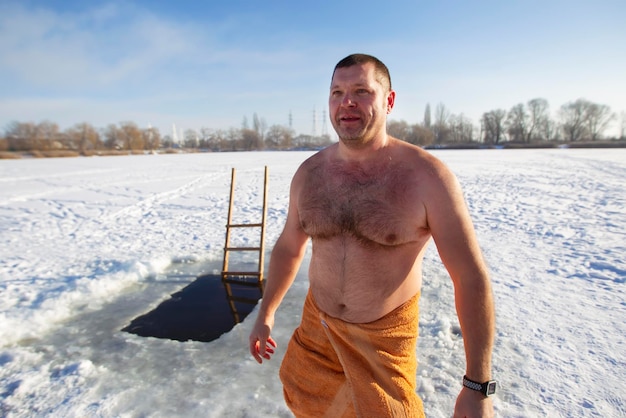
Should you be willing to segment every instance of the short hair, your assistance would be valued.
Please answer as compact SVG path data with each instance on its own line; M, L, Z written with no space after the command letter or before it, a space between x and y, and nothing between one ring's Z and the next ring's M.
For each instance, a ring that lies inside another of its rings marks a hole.
M360 65L368 63L373 63L375 68L375 75L378 82L389 91L392 89L390 73L386 65L376 57L366 54L356 53L358 54L352 54L339 61L336 65L333 72L333 78L336 70L339 68L346 68L355 65Z

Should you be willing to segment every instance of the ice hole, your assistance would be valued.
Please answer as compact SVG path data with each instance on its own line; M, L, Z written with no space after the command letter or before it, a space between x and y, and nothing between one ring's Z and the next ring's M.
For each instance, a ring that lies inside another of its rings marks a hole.
M205 342L213 341L232 329L236 324L242 321L253 310L261 296L260 288L231 285L231 292L236 298L245 299L246 302L234 301L231 307L226 289L219 274L199 275L195 281L173 294L152 311L136 318L127 326L121 330L144 337L152 337L182 341L191 340Z

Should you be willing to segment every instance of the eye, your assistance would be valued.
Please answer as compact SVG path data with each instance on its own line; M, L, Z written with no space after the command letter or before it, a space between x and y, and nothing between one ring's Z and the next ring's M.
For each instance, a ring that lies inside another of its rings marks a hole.
M365 95L369 93L370 92L366 89L358 89L357 88L356 93L360 95Z

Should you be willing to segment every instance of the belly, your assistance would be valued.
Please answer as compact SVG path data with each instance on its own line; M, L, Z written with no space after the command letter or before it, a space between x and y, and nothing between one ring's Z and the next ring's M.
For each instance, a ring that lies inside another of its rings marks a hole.
M364 323L373 321L382 317L407 301L419 291L421 286L421 263L428 240L391 247L374 244L365 246L358 239L344 236L331 239L313 239L313 251L309 271L311 289L319 308L331 316L355 323Z

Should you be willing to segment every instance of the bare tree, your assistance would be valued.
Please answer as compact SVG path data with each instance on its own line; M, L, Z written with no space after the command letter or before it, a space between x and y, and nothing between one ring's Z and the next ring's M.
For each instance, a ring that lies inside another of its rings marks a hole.
M407 122L403 120L399 121L393 120L387 120L387 133L392 136L403 141L407 141L409 137L411 132L411 128Z
M102 143L98 131L90 124L86 122L79 123L68 129L64 133L67 143L67 148L79 150L82 153L92 150L96 150L102 148Z
M7 126L5 135L8 143L8 149L11 151L31 151L37 149L36 146L37 127L35 123L31 122L22 122L12 121Z
M57 124L49 121L43 121L37 125L36 131L35 144L36 148L40 150L61 149L63 148L62 140L59 127Z
M226 131L217 129L214 133L214 140L217 146L217 149L222 150L230 149L228 148L231 146L230 139L230 131Z
M559 112L559 116L561 121L561 128L564 134L566 140L574 142L582 139L587 133L587 128L585 119L586 109L588 106L588 101L584 99L577 99L579 100L562 105Z
M120 135L123 145L123 149L128 150L144 150L144 141L140 128L133 122L127 121L125 122L121 122L118 132Z
M213 129L208 128L203 126L198 132L198 144L199 148L204 149L214 149L213 141L215 137Z
M267 129L267 124L264 118L259 118L256 112L253 115L253 129L257 134L262 141L264 138L265 133Z
M528 125L526 141L528 143L536 139L541 139L540 131L545 130L550 122L548 112L549 106L547 100L540 98L531 99L527 104L528 110ZM544 136L544 139L548 140L551 138Z
M265 136L264 142L266 148L271 149L288 149L292 147L293 139L295 134L292 128L280 125L272 125L268 130Z
M497 109L483 114L481 123L485 143L499 144L502 138L504 131L504 120L506 115L506 111L502 109Z
M600 138L606 130L610 124L616 117L616 116L611 110L609 106L588 102L585 111L585 118L586 128L591 140L594 141Z
M158 128L150 127L143 130L142 133L143 140L145 145L145 149L152 150L157 150L161 145L161 136Z
M468 143L473 141L473 135L474 127L472 121L468 118L462 114L457 115L451 115L448 120L449 120L448 126L449 130L449 141L456 143Z
M389 120L387 123L387 132L394 137L412 144L422 146L431 145L434 141L434 134L431 130L419 124L409 125L406 121L402 120L401 121Z
M222 141L222 150L234 151L243 150L242 145L242 129L231 128L225 132L224 141Z
M189 129L185 130L184 135L183 146L186 148L193 149L198 148L199 144L199 137L198 133L194 130L192 129Z
M254 130L250 129L242 129L241 134L241 149L247 151L258 150L263 149L263 143L261 138L258 132Z
M441 102L436 106L435 115L435 119L433 127L434 138L436 143L439 144L446 142L449 131L448 124L448 120L450 116L450 113Z
M223 145L224 147L225 136L224 132L220 130L214 130L210 128L204 127L200 129L200 147L209 149L215 151L219 151Z
M118 127L114 124L110 124L102 130L102 135L105 139L104 142L106 149L122 149L123 145Z
M411 131L409 136L407 142L417 145L426 146L431 145L434 141L434 136L433 131L427 128L417 124L411 126Z
M429 102L428 104L427 102L424 114L423 124L424 128L429 129L431 128L431 110Z
M508 112L505 123L506 130L510 141L521 143L527 141L527 133L529 121L529 116L525 108L524 104L521 103L516 105Z
M540 127L539 132L539 137L541 137L548 141L557 141L561 139L560 133L561 132L557 123L551 119L547 119Z
M315 147L316 145L316 141L314 136L312 135L305 134L301 134L295 137L293 142L295 147L297 148L304 149L311 149Z

